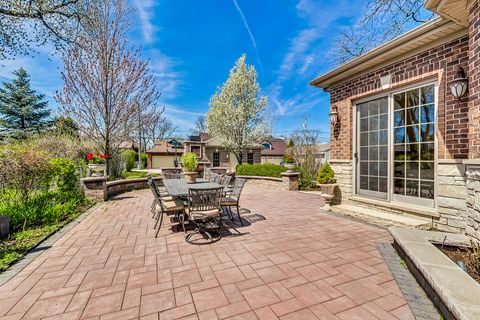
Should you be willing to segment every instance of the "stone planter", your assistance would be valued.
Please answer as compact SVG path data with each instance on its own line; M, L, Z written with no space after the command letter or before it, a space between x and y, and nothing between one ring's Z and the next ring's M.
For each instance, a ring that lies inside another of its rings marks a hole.
M284 166L287 170L286 172L293 172L294 169L296 165L294 164L296 163L285 163Z
M88 164L88 174L89 178L91 176L98 177L102 176L102 175L106 177L106 165L104 164Z
M6 238L9 234L9 222L10 218L5 216L0 216L0 239L2 239Z
M198 172L184 172L185 178L187 184L192 184L196 183L196 179L198 174Z
M338 185L339 184L318 184L321 190L321 195L325 203L325 205L324 209L328 211L332 210L331 209L331 203L334 197L334 193L335 189Z

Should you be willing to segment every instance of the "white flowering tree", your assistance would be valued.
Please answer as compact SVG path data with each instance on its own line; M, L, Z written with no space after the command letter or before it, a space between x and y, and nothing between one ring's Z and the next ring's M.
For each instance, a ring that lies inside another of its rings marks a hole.
M267 97L259 94L260 88L257 82L257 74L254 67L245 63L246 55L244 54L237 61L234 67L230 70L229 77L222 87L217 88L217 92L210 98L210 107L206 117L206 122L209 133L214 137L230 152L234 154L239 164L242 164L242 156L245 150L249 148L254 142L258 142L268 135L269 129L264 114L267 102Z

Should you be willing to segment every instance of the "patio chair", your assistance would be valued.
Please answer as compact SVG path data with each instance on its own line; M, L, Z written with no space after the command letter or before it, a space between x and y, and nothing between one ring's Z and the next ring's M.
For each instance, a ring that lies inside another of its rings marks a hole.
M242 226L244 225L240 216L239 203L240 196L246 181L245 179L237 178L234 182L232 192L221 200L221 206L227 208L227 209L230 214L233 218L232 214L231 207L236 207L237 211L238 218Z
M189 189L188 205L185 209L188 219L196 226L195 230L186 236L186 241L191 244L209 244L220 240L221 236L219 232L217 237L212 237L211 229L215 229L219 230L222 225L221 216L221 208L220 203L223 192L223 187L217 187L219 188L201 189L193 188ZM196 235L200 235L208 242L197 242L192 238Z
M209 181L214 182L216 180L216 176L218 176L218 174L213 172L211 172L210 176Z
M151 209L152 217L154 216L156 211L155 210L158 203L156 195L158 194L159 197L164 199L166 201L170 201L174 199L170 196L169 196L165 188L162 188L164 182L160 182L161 186L157 185L151 176L147 176L147 183L149 186L151 190L154 197L151 205Z
M182 224L183 231L185 232L185 227L183 221L180 217L184 212L184 205L181 201L176 199L170 200L166 200L160 196L157 190L156 192L156 188L150 181L147 182L154 193L155 198L156 202L155 209L155 223L154 228L157 229L155 237L157 237L162 225L163 221L163 215L173 215L178 217Z
M229 187L232 180L232 176L224 175L223 178L222 182L221 180L221 185L223 185L225 187Z
M216 183L220 184L222 177L222 175L218 174L217 173L214 177L213 182Z

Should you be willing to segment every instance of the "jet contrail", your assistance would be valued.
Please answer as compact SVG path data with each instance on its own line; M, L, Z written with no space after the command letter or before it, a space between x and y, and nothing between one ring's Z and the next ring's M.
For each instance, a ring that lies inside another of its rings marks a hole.
M256 53L258 63L263 73L263 66L259 58L259 55L255 39L248 24L245 16L243 12L238 4L237 0L233 0L233 2L235 6L243 21L245 28L246 28L251 40L251 41Z

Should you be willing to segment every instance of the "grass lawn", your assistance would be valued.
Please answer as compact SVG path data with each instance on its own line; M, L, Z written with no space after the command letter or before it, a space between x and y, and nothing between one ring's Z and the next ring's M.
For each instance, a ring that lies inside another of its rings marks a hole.
M121 176L124 179L132 179L143 178L147 177L148 173L146 172L140 172L134 171L128 172L126 171L122 173ZM150 174L154 177L159 176L159 174L154 174Z

